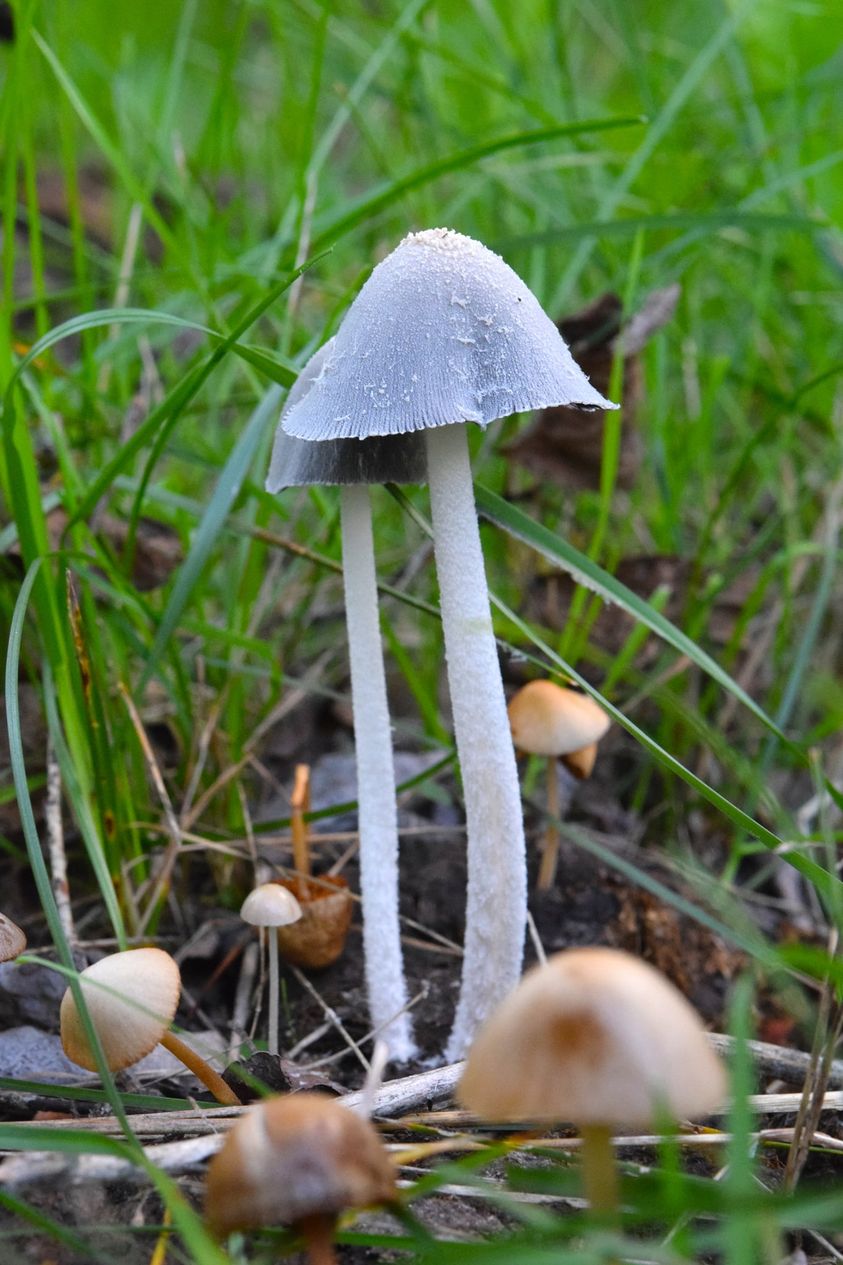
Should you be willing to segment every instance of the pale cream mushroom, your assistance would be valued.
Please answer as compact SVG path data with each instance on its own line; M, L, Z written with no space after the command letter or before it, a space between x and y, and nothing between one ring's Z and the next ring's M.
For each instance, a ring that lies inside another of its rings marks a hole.
M333 1238L338 1215L346 1209L393 1202L397 1196L394 1167L371 1123L334 1100L318 1094L304 1093L267 1100L238 1121L209 1165L204 1212L212 1232L221 1239L236 1231L281 1223L294 1227L306 1241L311 1265L335 1265Z
M168 1029L178 1008L181 984L179 966L168 953L153 946L109 954L81 972L79 978L87 1010L100 1042L107 1065L111 1071L120 1071L139 1061L160 1043L187 1067L222 1104L240 1105L239 1098L201 1056ZM72 992L69 988L63 996L60 1009L61 1041L68 1058L91 1072L99 1069Z
M240 908L240 916L249 924L267 930L269 965L269 995L267 1049L271 1055L278 1055L279 996L278 928L299 921L302 917L302 909L296 897L285 887L273 882L260 884L248 894Z
M547 890L553 885L558 861L559 833L556 824L561 814L557 762L559 758L577 778L590 776L596 756L597 744L609 727L609 717L589 696L547 680L535 680L527 683L513 696L508 705L509 722L514 744L521 752L547 758L547 813L551 819L545 832L542 856L537 885L538 890Z
M725 1070L708 1041L700 1017L676 988L652 966L626 953L604 947L565 950L529 972L484 1025L472 1045L458 1090L459 1102L484 1119L574 1123L581 1131L583 1175L587 1197L594 1208L605 1212L616 1209L615 1169L611 1144L611 1129L623 1126L646 1130L665 1115L681 1120L705 1116L722 1104L726 1091Z

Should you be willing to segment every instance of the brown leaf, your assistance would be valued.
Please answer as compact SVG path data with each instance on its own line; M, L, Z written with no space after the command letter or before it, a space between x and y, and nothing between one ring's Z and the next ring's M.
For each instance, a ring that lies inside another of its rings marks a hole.
M621 326L622 305L619 296L608 292L577 313L558 322L558 327L578 363L600 393L607 394L614 355L619 348L625 354L620 447L617 486L628 489L635 482L642 457L642 445L634 420L642 395L642 374L636 357L650 336L672 317L680 293L678 284L650 293L640 311ZM538 412L536 419L503 451L531 471L539 479L581 489L599 487L606 413L559 406Z

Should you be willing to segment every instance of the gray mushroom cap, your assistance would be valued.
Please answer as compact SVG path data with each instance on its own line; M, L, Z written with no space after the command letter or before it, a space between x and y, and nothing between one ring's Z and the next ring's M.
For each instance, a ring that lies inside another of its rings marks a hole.
M335 337L324 344L305 365L288 395L275 436L269 471L265 486L271 494L293 486L387 483L426 483L426 466L423 437L414 435L388 435L364 440L348 439L315 443L293 437L284 431L285 417L331 370Z
M606 409L617 408L596 391L576 364L557 329L526 285L500 257L473 239L442 227L409 235L374 270L347 313L310 389L285 411L282 427L290 434L313 442L403 434L469 420L484 426L495 419L528 410L561 405Z

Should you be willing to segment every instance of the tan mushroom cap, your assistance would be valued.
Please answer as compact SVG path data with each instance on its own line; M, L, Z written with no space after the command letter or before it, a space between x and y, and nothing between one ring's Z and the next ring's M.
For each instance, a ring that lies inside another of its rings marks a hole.
M0 913L0 962L10 961L19 956L26 948L26 936L20 927L4 914Z
M595 743L604 736L610 724L609 717L590 697L547 680L534 680L522 687L510 700L508 710L511 732L516 747L529 754L552 757L565 755Z
M679 1120L707 1115L721 1104L726 1092L725 1069L712 1050L699 1016L674 986L653 967L627 953L604 947L565 950L528 972L481 1029L471 1049L458 1090L459 1102L477 1115L494 1120L565 1121L577 1124L646 1127L664 1110Z
M80 974L80 981L91 1018L100 1040L108 1066L113 1071L121 1070L140 1060L157 1045L173 1020L178 1005L181 981L178 965L168 953L152 946L112 954L91 965ZM72 994L69 988L63 996L60 1009L61 1040L66 1054L72 1061L89 1070L96 1071L97 1066Z
M238 1120L209 1166L205 1201L206 1215L212 1232L222 1239L232 1232L276 1223L295 1224L311 1216L335 1216L345 1209L392 1201L396 1198L395 1170L373 1125L336 1101L318 1094L303 1093L269 1099Z
M240 909L240 916L249 924L260 927L273 927L284 926L296 922L302 918L302 908L292 892L276 883L269 882L258 886L247 895Z

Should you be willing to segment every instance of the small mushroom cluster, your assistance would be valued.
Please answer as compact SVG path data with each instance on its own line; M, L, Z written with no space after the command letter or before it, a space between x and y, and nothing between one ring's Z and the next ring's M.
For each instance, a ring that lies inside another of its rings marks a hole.
M392 751L379 629L370 504L364 484L386 480L429 483L434 546L454 729L463 782L468 842L468 884L462 984L447 1056L461 1057L478 1025L520 977L526 922L526 858L519 786L496 647L473 492L465 422L481 425L517 412L563 404L595 409L615 408L591 386L534 295L502 259L477 241L446 228L411 233L376 267L351 306L334 338L307 364L281 415L267 487L271 491L308 481L342 484L343 550L358 779L362 899L367 986L373 1022L391 1044L394 1057L407 1057L413 1047L406 1005L398 921L397 836Z

